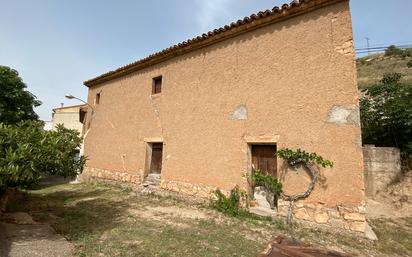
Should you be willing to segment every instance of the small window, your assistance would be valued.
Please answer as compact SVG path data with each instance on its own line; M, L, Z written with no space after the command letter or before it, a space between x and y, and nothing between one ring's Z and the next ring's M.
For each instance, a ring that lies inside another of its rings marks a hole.
M96 96L95 100L95 104L99 104L100 102L100 97L101 97L100 93L97 93Z
M157 94L161 93L162 87L162 76L158 76L160 77L153 78L152 90L152 94Z

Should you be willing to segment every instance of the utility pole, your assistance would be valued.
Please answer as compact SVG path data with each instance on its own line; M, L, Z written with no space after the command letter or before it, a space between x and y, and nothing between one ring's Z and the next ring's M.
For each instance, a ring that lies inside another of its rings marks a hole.
M367 42L367 50L369 56L370 54L370 43L369 45L370 38L369 37L365 37L365 38Z

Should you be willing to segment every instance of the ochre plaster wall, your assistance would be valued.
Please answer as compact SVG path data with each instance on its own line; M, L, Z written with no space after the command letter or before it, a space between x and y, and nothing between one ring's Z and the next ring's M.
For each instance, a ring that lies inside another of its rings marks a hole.
M162 138L164 143L162 181L177 181L190 184L217 187L228 190L239 184L243 188L247 187L244 175L249 169L248 143L266 137L276 141L279 147L300 148L315 152L335 162L333 169L321 169L324 179L323 185L316 185L315 190L305 202L333 206L341 204L362 205L364 196L363 168L361 138L358 116L358 97L351 20L348 2L342 2L268 26L175 58L128 75L90 88L88 102L93 104L96 93L101 93L100 104L95 107L96 111L85 140L85 153L88 158L87 167L136 175L144 173L146 154L146 141L151 138ZM295 182L297 178L288 173L285 177L285 192L300 191L307 185ZM152 78L163 75L162 94L151 96ZM238 120L230 117L238 106L246 106L248 119ZM278 161L279 171L283 171L282 162Z

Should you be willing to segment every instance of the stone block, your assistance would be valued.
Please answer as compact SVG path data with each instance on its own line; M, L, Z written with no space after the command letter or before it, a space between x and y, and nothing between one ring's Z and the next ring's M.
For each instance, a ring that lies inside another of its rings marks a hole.
M304 206L308 209L313 209L313 210L317 209L317 205L313 204L307 204Z
M366 214L366 206L359 206L358 208L358 212L362 214Z
M315 218L315 222L320 224L324 224L328 223L329 219L329 216L327 212L316 212L314 218Z
M305 208L299 208L294 210L294 215L296 219L307 220L312 220L312 217L310 216Z
M364 214L356 213L345 213L343 216L345 220L356 221L365 221L365 216Z
M340 212L335 209L331 209L328 211L330 218L336 219L340 219L341 217Z
M301 208L305 206L304 205L303 202L299 202L295 203L295 205L297 208Z
M366 222L356 221L355 222L351 222L349 227L350 229L350 230L358 232L365 232L366 226Z
M286 216L288 212L288 206L278 206L278 214L282 216Z

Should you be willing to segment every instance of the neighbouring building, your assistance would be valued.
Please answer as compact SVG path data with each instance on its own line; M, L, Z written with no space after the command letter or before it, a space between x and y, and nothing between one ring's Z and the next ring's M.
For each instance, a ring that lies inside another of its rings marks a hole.
M87 115L85 122L85 154L88 158L82 179L112 180L138 184L154 175L160 178L160 186L166 189L208 198L214 189L230 190L238 184L242 189L250 191L246 176L254 167L269 171L283 182L287 193L305 191L309 180L302 171L289 170L283 161L274 159L276 150L284 147L300 148L317 153L334 162L332 169L320 169L321 179L310 197L297 203L294 216L298 219L360 232L366 230L362 150L352 26L348 0L301 0L252 15L236 22L181 43L85 82L89 90L88 103L95 107ZM286 213L287 203L279 200L278 209L280 214Z
M76 130L80 132L80 134L82 134L83 126L82 122L84 117L84 112L82 112L82 109L87 105L83 104L82 105L78 105L55 108L53 109L52 118L52 129L55 129L58 124L62 124L65 128Z
M43 128L45 131L49 131L53 129L53 121L44 121L44 125Z

